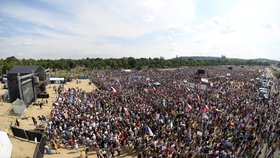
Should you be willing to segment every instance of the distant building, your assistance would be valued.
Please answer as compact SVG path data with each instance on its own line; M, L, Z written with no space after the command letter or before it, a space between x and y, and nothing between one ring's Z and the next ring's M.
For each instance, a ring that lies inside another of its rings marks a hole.
M15 66L7 72L8 87L9 97L10 102L14 102L17 98L24 100L25 104L28 104L37 99L37 94L42 92L45 91L46 83L47 85L45 69L43 67L35 65L31 65L29 66Z

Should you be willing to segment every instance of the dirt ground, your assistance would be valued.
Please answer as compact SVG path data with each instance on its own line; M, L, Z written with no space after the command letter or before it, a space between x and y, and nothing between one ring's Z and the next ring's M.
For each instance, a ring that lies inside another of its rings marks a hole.
M28 141L13 137L11 130L9 128L11 121L13 121L17 118L20 123L20 128L29 129L34 129L35 127L31 118L32 116L36 118L39 123L40 123L37 117L40 115L44 115L48 118L51 110L51 106L52 102L56 99L56 94L53 89L53 86L59 86L56 84L47 85L47 91L50 96L48 99L48 104L44 103L43 109L41 109L37 106L33 105L33 103L28 107L25 113L19 116L15 115L13 112L11 103L1 102L0 105L0 130L8 131L9 136L11 141L13 145L12 158L22 158L33 157L36 145L35 145L34 141ZM67 82L65 86L67 88L74 88L77 86L88 92L89 92L95 89L95 85L89 85L89 80L79 80L78 86L75 79L71 82ZM58 151L60 154L45 155L44 157L49 158L78 157L80 157L80 153L79 151L64 149L59 149ZM3 88L3 83L1 86L0 95L4 94L6 90ZM89 157L96 157L96 152L89 152ZM41 102L46 102L46 99L37 99L36 103ZM21 119L25 117L29 119Z

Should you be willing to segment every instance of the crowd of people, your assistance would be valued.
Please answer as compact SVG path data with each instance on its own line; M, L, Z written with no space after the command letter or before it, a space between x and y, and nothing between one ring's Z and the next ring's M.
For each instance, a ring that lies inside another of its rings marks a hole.
M93 74L92 81L99 89L88 93L79 88L78 81L76 88L65 88L62 84L59 88L57 99L53 104L53 108L47 127L46 134L54 149L71 147L78 150L81 146L86 147L88 152L95 150L98 157L115 157L125 153L131 155L133 154L141 158L152 157L184 157L188 158L199 157L207 158L258 157L262 155L272 158L279 145L280 127L279 117L280 113L277 100L277 93L271 93L269 98L265 98L258 90L260 86L259 79L262 73L260 68L240 68L228 69L228 67L204 67L205 74L197 74L197 68L187 68L163 70L151 69L127 72L118 70L109 70Z

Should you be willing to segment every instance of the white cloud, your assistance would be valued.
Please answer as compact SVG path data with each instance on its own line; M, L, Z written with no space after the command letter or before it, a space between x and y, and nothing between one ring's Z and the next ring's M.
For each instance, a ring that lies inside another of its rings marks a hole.
M171 34L174 35L189 33L192 33L193 31L193 30L186 26L181 24L173 24L168 27L168 28Z
M185 45L184 50L193 50L193 52L199 52L203 54L214 54L217 56L224 54L229 57L254 58L261 57L275 59L280 59L280 53L279 55L280 47L276 45L280 40L280 36L279 25L280 19L275 16L279 14L280 6L278 1L271 0L267 1L259 1L243 0L229 15L216 16L209 19L204 22L202 22L194 28L195 31L191 37L193 45L189 46ZM183 45L185 42L177 41L178 45Z
M262 23L261 26L266 29L270 29L273 28L273 24L271 23Z
M203 8L199 8L198 2L193 0L140 0L132 1L128 0L108 1L96 1L86 0L77 2L66 0L54 1L42 0L41 1L55 10L50 10L47 8L37 8L27 4L22 1L8 1L5 3L0 3L0 23L2 16L5 20L18 21L12 27L17 34L7 37L0 37L0 53L10 57L11 52L22 57L27 54L32 58L48 58L48 56L55 58L81 58L89 56L92 57L120 57L124 56L149 57L164 56L165 58L174 57L174 54L183 55L204 55L219 56L223 54L230 57L242 57L247 58L264 56L263 52L272 52L264 54L270 58L276 58L280 59L280 55L276 54L280 51L278 44L280 40L280 19L278 18L280 7L280 1L276 0L249 0L233 1L237 4L225 14L217 14L206 19L200 18L200 14L208 15ZM22 26L26 23L32 26L29 30ZM32 33L41 35L35 38ZM140 44L134 43L129 41L139 41ZM120 39L117 42L111 39ZM218 4L217 7L223 7Z
M148 22L150 22L154 20L156 18L154 16L150 15L146 15L143 17L143 21Z
M229 18L225 17L217 16L215 17L213 17L205 22L201 24L197 27L197 30L201 31L212 32L214 31L218 33L231 33L236 31L236 27Z
M144 7L150 11L154 11L154 12L161 8L163 5L164 7L164 1L160 0L145 0L139 3L139 4L144 6Z
M140 1L136 3L126 0L116 2L114 1L107 2L105 1L98 3L91 1L82 1L78 3L74 1L43 1L43 2L60 9L61 14L54 11L45 10L40 8L35 8L29 5L19 2L10 2L0 6L1 13L7 17L11 17L20 21L30 23L35 26L31 31L45 37L41 39L33 39L32 35L24 38L30 38L33 47L23 47L24 42L20 36L11 37L12 41L20 48L22 45L22 50L16 49L13 51L2 45L0 49L5 49L4 52L27 52L31 53L40 52L44 53L48 51L51 52L60 52L62 55L69 56L67 52L95 52L99 52L110 53L116 51L120 51L119 55L134 56L136 55L130 53L133 48L129 51L121 45L119 47L105 38L114 37L128 39L133 39L161 30L167 29L172 24L180 22L186 23L194 19L194 3L190 0L185 1L181 0L176 3L170 0L164 1L150 0ZM29 32L17 25L17 31L25 34ZM170 28L173 33L180 31L181 28ZM139 18L143 18L144 22L139 21ZM185 27L183 31L188 31Z

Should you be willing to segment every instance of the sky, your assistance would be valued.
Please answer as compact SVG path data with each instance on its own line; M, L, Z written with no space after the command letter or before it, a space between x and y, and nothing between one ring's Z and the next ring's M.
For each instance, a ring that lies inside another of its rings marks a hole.
M259 58L264 58L280 60L280 0L274 0L78 0L0 0L0 58L14 56L18 58L53 59L69 58L73 59L90 58L120 58L125 57L146 58L163 57L167 59L179 56L219 56L224 55L230 58L242 58L246 59Z

